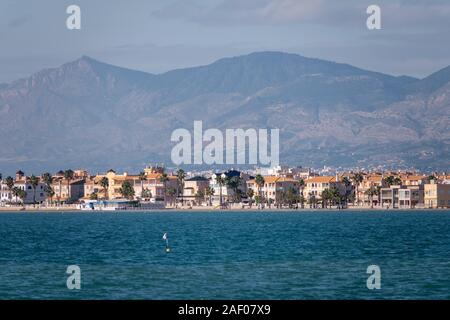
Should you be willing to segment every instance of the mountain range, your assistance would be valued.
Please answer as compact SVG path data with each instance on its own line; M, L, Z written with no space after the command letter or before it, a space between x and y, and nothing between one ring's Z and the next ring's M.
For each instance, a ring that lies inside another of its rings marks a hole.
M154 74L126 69L101 62L85 56L56 68L42 70L27 78L0 85L0 173L20 169L30 172L53 171L66 168L81 168L102 171L112 168L128 170L138 170L147 163L164 162L170 167L171 133L176 127L192 130L193 120L203 120L203 128L280 128L280 161L285 164L317 167L332 166L367 168L381 166L388 168L450 169L450 66L421 79L405 76L398 77L361 69L350 65L279 52L258 52L247 55L221 59L209 65L175 70L160 74Z

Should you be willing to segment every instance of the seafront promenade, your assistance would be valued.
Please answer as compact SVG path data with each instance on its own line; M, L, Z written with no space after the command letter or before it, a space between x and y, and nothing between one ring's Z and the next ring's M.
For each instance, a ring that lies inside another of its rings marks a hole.
M365 211L369 212L374 211L414 211L418 212L425 211L449 211L449 208L436 208L432 209L423 207L409 208L370 207L368 206L349 206L346 208L331 207L327 208L312 208L308 207L302 208L293 208L283 207L285 208L269 207L259 208L256 206L251 206L253 207L236 205L225 208L221 208L217 206L169 206L165 208L157 208L153 209L141 208L134 208L110 210L83 210L77 205L53 206L34 206L14 206L0 207L0 213L8 213L15 212L19 213L28 212L54 213L69 212L153 212L151 211L158 212L164 211L171 212L203 212L299 212L356 212Z
M182 169L171 171L162 166L148 166L137 174L119 173L112 169L104 173L91 174L86 170L61 170L53 174L48 172L37 175L28 175L19 169L14 176L0 176L0 210L19 211L61 211L80 210L123 211L175 209L186 210L252 210L359 209L371 210L388 209L419 209L450 208L450 175L445 172L387 171L363 171L353 170L342 172L326 172L298 167L285 167L261 168L243 171L233 169L222 171L186 172Z

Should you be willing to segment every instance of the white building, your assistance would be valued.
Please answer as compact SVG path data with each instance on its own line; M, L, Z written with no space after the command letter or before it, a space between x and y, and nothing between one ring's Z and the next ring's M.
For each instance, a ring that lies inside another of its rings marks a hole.
M211 176L210 186L214 191L214 195L212 198L212 202L217 205L222 199L222 205L229 201L232 201L235 195L235 191L227 185L226 180L235 177L239 177L241 182L238 188L237 188L241 194L241 196L246 197L247 186L246 185L246 181L250 179L250 175L241 172L236 170L231 170L221 173L216 173ZM217 180L217 176L221 176L224 181L224 184L219 184Z
M23 200L19 198L14 196L6 184L6 180L2 180L0 184L0 203L4 204L9 202L30 204L35 203L41 203L46 200L45 187L45 183L39 182L35 189L33 187L28 178L24 174L22 171L18 171L14 182L14 186L26 192L26 196Z
M10 201L11 199L11 194L8 187L7 188L6 182L2 180L1 182L0 180L0 205L2 205Z

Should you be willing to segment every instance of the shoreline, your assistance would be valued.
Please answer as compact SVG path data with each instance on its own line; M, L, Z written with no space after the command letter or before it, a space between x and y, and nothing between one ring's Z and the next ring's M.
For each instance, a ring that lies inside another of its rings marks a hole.
M360 207L350 207L345 209L329 208L305 208L301 209L277 208L272 208L258 209L257 207L251 208L233 208L223 209L207 207L196 207L155 209L123 210L83 210L75 208L56 207L34 208L12 207L0 207L0 213L63 213L72 213L76 212L81 213L118 213L122 212L126 213L135 212L177 212L216 212L220 213L235 212L294 212L300 213L305 212L334 212L332 213L339 212L358 212L356 211L377 212L383 211L390 212L399 212L412 211L419 212L424 211L441 212L450 211L450 208L388 208L382 208L378 207L374 208Z

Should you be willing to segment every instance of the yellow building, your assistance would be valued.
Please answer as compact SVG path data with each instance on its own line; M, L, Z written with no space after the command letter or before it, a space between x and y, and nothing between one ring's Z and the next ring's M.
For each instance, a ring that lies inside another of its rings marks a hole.
M161 182L161 176L165 172L154 168L144 168L145 178L141 180L140 175L131 175L126 172L122 174L118 174L113 170L109 170L105 175L97 175L94 179L91 189L97 191L99 198L106 198L110 200L123 198L123 197L120 191L122 185L126 180L130 183L134 190L135 194L135 198L141 198L143 190L147 192L145 193L152 195L148 198L164 199L165 190L172 189L176 189L177 185L177 177L172 175L168 175L168 181L165 183ZM106 189L101 186L101 181L105 176L108 180L108 186Z
M192 204L198 200L196 198L199 193L205 195L206 191L210 184L210 180L207 178L200 176L195 176L184 181L183 200L183 201L188 202Z
M450 184L446 184L436 183L432 180L431 183L424 185L424 206L427 208L450 208Z
M125 172L122 174L118 174L113 170L109 170L106 174L102 175L97 175L94 179L94 183L97 187L98 193L99 198L105 198L110 200L123 198L122 194L120 193L120 189L125 181L129 181L133 187L136 180L139 180L139 176L135 175L129 175ZM108 185L105 189L101 184L101 180L106 177L108 180Z
M264 185L259 188L254 179L248 180L247 183L247 188L254 190L254 197L260 193L265 199L273 203L277 203L280 199L282 193L286 193L290 188L294 189L296 193L298 193L299 187L298 181L294 179L289 177L269 176L264 176Z
M326 189L330 189L331 187L335 186L339 188L342 183L338 182L334 176L319 176L313 177L305 180L305 186L303 190L303 194L306 200L313 196L317 199L320 199L323 191Z

